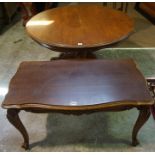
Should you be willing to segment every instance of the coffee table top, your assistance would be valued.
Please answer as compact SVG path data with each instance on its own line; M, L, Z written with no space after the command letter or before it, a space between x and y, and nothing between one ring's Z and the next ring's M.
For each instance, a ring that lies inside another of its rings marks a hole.
M30 19L26 26L26 29L29 35L36 41L42 45L49 48L63 48L81 48L79 49L86 48L103 47L120 41L129 36L129 34L133 31L134 27L133 24L133 20L124 13L120 11L114 10L110 8L105 7L101 5L74 5L70 6L60 7L53 9L47 10L36 15Z
M125 105L134 106L145 105L153 104L152 99L147 88L145 80L141 74L136 67L135 63L131 59L127 60L89 60L85 61L79 60L63 60L32 62L22 62L17 72L10 82L9 91L4 100L3 105L2 103L3 108L33 108L40 107L38 108L61 109L66 110L71 109L76 110L80 110L85 108L89 109L96 107L112 106Z

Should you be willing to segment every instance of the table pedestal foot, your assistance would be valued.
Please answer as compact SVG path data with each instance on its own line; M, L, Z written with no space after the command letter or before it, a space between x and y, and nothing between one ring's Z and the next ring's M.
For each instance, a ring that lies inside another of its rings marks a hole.
M137 135L140 129L145 123L149 118L150 116L150 110L147 106L146 108L139 109L140 111L139 110L139 115L137 120L134 126L132 134L132 145L135 146L139 144L139 141L137 139Z
M95 53L94 55L93 52L88 52L90 51L86 52L88 51L84 51L82 52L67 52L61 53L59 57L55 57L50 59L50 60L54 60L67 59L96 59Z
M12 125L21 133L24 139L24 142L22 146L25 150L29 149L29 139L28 134L18 115L19 111L19 110L12 109L8 109L7 112L7 118Z

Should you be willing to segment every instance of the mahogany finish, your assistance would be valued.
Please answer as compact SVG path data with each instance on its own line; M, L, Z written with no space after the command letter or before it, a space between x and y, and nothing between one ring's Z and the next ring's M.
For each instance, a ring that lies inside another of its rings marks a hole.
M79 60L74 61L66 60L55 61L29 62L23 62L20 66L16 74L12 80L10 84L9 91L2 105L8 107L8 108L13 107L20 108L25 107L31 107L31 104L38 106L40 104L51 106L56 106L58 110L63 109L67 110L72 109L80 110L84 106L96 106L102 104L103 107L105 103L106 104L113 104L114 107L117 103L125 105L144 105L152 99L147 89L145 81L141 73L137 70L135 65L132 60L89 60L85 61Z
M40 44L51 49L62 52L86 51L91 50L89 51L94 51L122 40L130 35L134 28L133 20L124 13L123 12L99 5L76 5L70 6L60 7L45 11L38 14L30 19L26 26L26 30L31 37Z
M21 64L15 75L12 79L9 86L9 91L2 104L2 107L7 109L7 119L22 133L24 140L23 148L28 149L29 147L29 139L25 128L19 118L18 114L20 110L23 110L33 112L56 112L68 114L74 114L79 115L85 113L90 113L98 111L118 111L130 109L136 107L140 112L139 116L133 130L132 137L132 145L138 145L137 135L139 130L150 116L150 106L153 105L153 101L147 87L146 82L142 75L136 67L135 63L131 59L121 60L97 60L58 60L54 61L26 62L21 63Z

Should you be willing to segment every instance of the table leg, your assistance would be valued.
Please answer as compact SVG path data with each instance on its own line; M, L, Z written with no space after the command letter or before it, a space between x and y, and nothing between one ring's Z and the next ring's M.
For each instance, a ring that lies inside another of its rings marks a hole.
M7 112L7 118L12 125L21 133L24 139L24 142L22 146L24 149L29 149L29 137L27 132L18 115L19 111L20 110L12 109L8 109Z
M140 111L139 110L139 115L137 120L134 126L132 134L132 145L135 146L139 144L139 141L137 139L137 135L140 129L145 123L149 118L150 116L150 108L146 107L146 108L139 109Z

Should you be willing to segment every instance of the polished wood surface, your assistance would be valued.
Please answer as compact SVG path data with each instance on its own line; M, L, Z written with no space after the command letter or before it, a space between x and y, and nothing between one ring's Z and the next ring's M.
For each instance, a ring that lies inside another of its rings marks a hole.
M9 91L2 104L2 107L7 109L7 117L9 121L21 134L24 140L22 147L29 150L29 137L27 132L19 117L18 113L22 110L35 113L50 112L56 112L68 114L76 114L74 115L86 114L98 111L117 111L128 110L136 107L139 111L139 115L132 132L132 145L135 146L139 144L137 137L139 130L149 118L150 114L150 107L154 104L147 87L146 82L142 75L138 70L135 63L130 59L125 60L87 60L83 61L79 60L61 60L37 62L23 62L12 79L9 86Z
M129 36L134 28L133 20L124 13L120 11L114 10L110 8L105 7L101 5L76 5L70 6L61 7L49 10L43 12L38 14L30 19L26 26L26 30L31 37L40 44L46 47L56 50L62 51L64 50L65 52L70 49L75 50L91 49L92 48L99 49L107 45L120 41Z
M40 107L49 109L66 110L79 110L99 108L103 108L109 106L127 105L129 106L148 105L152 104L152 99L147 88L146 83L142 75L136 68L136 66L133 61L129 59L130 60L89 60L85 61L77 60L61 60L37 62L23 62L20 66L17 72L11 81L9 88L9 92L6 97L3 103L3 108L23 108Z

